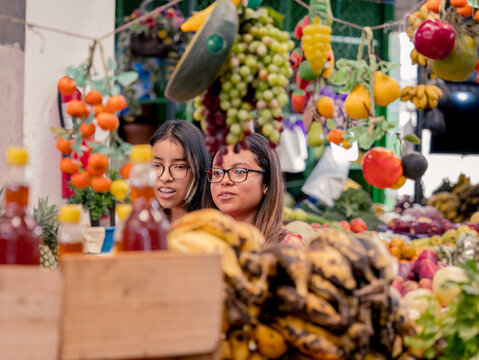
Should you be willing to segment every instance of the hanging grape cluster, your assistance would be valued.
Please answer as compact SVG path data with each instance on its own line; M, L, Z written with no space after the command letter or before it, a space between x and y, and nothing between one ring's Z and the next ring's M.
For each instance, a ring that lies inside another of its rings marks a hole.
M303 35L302 37L303 49L305 57L310 63L311 70L316 74L320 74L323 70L328 57L331 41L331 27L327 25L321 25L318 17L315 17L314 23L308 25L303 28Z
M239 150L240 146L246 147L244 140L253 130L252 119L260 132L270 140L270 144L273 148L279 140L282 127L283 114L282 109L289 101L286 88L293 73L289 61L289 52L295 47L287 31L282 31L274 25L274 21L265 8L255 10L239 7L240 28L228 58L218 78L203 95L195 99L195 111L193 115L194 119L202 122L202 127L206 134L206 144L209 151L214 152L226 153L226 145L236 145L234 150Z

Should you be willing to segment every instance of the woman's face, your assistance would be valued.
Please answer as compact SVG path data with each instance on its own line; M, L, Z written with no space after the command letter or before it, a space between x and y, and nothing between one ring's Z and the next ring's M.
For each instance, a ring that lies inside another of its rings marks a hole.
M253 223L255 214L260 203L267 188L263 181L263 175L252 171L248 172L246 181L238 183L233 183L226 172L222 181L218 183L210 183L212 198L215 204L220 211L231 216L237 220ZM256 161L252 152L248 150L242 150L238 153L234 153L233 146L228 146L228 153L223 156L223 165L218 165L216 156L213 162L213 167L227 170L233 168L243 168L257 170L262 170ZM232 176L233 171L229 172Z
M192 182L192 175L185 156L184 151L182 146L169 140L165 139L156 142L153 146L153 166L157 175L155 191L155 197L163 209L183 209L185 199ZM183 179L176 179L172 176L180 177L187 173ZM161 173L164 167L163 173Z

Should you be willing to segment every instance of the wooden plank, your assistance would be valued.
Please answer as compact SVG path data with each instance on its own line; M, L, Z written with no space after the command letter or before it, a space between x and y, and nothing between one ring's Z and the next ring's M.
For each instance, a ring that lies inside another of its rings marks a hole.
M173 357L212 353L217 348L221 329L222 301L222 275L219 255L195 255L173 254L166 252L154 252L152 253L124 253L109 257L70 255L61 264L65 279L65 300L62 333L61 360L71 360L124 359Z
M51 271L43 270L35 266L17 266L1 265L0 270L0 358L12 360L58 360L60 341L60 321L62 306L62 282L59 270Z

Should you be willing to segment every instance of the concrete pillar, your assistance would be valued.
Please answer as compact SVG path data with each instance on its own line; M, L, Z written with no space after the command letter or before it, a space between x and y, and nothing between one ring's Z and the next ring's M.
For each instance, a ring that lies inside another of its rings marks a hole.
M9 22L0 21L0 104L0 186L4 183L6 164L5 157L6 149L10 146L22 144L23 132L23 110L24 102L23 95L24 73L25 27L22 25ZM25 0L0 0L0 14L21 19L25 19Z

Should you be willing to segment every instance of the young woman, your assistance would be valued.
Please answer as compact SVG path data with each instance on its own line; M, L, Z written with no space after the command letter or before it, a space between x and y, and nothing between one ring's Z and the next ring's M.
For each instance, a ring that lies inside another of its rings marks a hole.
M232 146L228 146L228 153L223 156L223 163L218 165L218 155L214 155L211 166L207 173L208 184L206 184L203 201L203 207L216 208L232 217L236 220L251 223L261 230L268 244L283 243L288 243L294 246L303 246L302 241L297 237L289 236L282 225L284 182L276 152L269 147L268 140L260 134L253 133L245 139L249 150L240 149L239 153L235 153Z
M155 196L171 223L188 212L199 209L201 205L202 192L206 180L204 175L209 163L209 155L204 144L204 135L199 129L189 122L172 120L164 123L158 128L149 141L153 148L153 166L156 171L157 178L155 192Z

